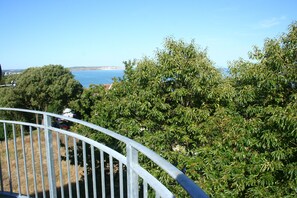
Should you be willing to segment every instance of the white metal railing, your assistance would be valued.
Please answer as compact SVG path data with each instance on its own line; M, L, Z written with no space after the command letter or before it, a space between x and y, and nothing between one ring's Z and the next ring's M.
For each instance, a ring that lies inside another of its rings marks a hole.
M144 197L174 197L173 193L157 179L149 173L149 170L144 169L139 160L140 156L152 162L172 178L177 181L182 188L192 197L208 197L205 193L191 180L184 174L174 166L154 152L146 147L128 138L109 130L81 120L45 112L11 108L0 108L0 143L0 197L6 196L25 197ZM102 142L97 142L78 133L62 129L53 124L57 119L61 119L96 131L100 134L118 141L117 145L122 145L124 152L119 151ZM8 120L6 114L13 118L13 120Z

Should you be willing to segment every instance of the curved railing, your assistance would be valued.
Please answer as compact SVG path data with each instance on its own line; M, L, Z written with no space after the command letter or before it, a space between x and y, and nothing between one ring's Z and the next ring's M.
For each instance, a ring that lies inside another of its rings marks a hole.
M176 197L161 181L157 179L147 170L141 165L141 161L152 163L156 166L161 175L167 174L181 186L187 193L190 197L208 197L205 193L191 180L184 174L174 166L154 152L146 147L128 138L106 129L87 122L50 113L37 111L11 108L0 108L0 198L4 196L45 197L158 197ZM99 134L105 137L109 140L112 138L113 142L117 141L117 146L108 146L108 141L104 142L97 142L76 132L70 131L74 128L81 129L96 131L95 135ZM64 122L71 123L75 127L65 130L55 124L57 120L63 120Z

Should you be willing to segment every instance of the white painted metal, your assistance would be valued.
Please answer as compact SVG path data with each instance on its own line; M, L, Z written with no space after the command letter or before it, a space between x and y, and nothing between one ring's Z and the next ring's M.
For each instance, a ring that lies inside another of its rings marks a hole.
M7 133L6 125L4 122L4 131L5 141L6 151L7 167L9 182L9 187L10 187L9 191L12 192L12 179L11 172L10 157L8 144Z
M77 139L73 138L74 149L74 153L75 167L76 184L77 197L80 198L80 191L79 182L78 167L77 152L77 145L76 140Z
M17 147L16 136L16 132L15 125L12 125L13 129L13 133L14 147L15 154L16 166L16 174L18 186L19 197L22 194L20 194L21 192L20 176L19 166L18 157Z
M57 197L55 173L54 160L52 145L53 140L52 135L52 131L50 130L51 122L51 116L46 114L47 113L43 113L44 125L45 142L46 146L47 167L48 173L48 179L50 196L51 198L55 198Z
M40 132L40 128L37 128L38 142L38 146L40 157L39 155L40 161L39 159L40 170L41 182L42 186L42 190L43 198L46 198L45 188L45 184L43 170L43 158L41 144ZM20 190L19 192L21 192Z
M60 186L64 186L64 182L62 169L61 154L61 148L60 144L57 145L58 153L58 162L59 172L60 182ZM61 188L61 198L64 198L64 188ZM57 139L58 144L60 141L60 135L58 134L56 135Z

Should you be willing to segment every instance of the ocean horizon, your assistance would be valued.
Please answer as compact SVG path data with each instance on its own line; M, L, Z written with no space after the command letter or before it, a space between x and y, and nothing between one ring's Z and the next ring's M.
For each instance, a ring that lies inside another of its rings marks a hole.
M83 87L87 88L92 84L101 85L106 84L110 84L113 82L113 78L122 78L124 74L124 70L122 69L118 69L120 70L77 70L71 71L77 81L78 80L83 86ZM218 68L218 69L225 77L231 74L228 68Z
M71 72L74 76L74 78L80 82L84 88L88 88L91 84L101 85L99 84L110 84L112 83L114 78L122 78L124 74L124 70L80 70L78 71L71 71Z

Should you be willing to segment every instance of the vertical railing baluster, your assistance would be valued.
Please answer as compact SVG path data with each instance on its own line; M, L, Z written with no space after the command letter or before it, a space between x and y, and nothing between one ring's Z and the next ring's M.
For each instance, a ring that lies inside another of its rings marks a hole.
M138 185L138 176L133 170L133 166L138 164L138 151L130 145L128 143L126 150L127 148L127 173L128 191L128 198L138 197L139 192Z
M35 156L34 152L33 139L32 128L30 125L30 131L29 129L30 135L30 144L31 148L32 160L32 165L33 177L34 187L35 197L38 197L37 190L36 172L35 169Z
M124 197L123 182L123 165L121 161L119 161L119 178L120 192L120 198L123 198Z
M26 192L27 196L29 196L29 192L28 179L27 167L26 156L26 149L24 139L24 127L25 126L21 125L21 134L22 150L23 154L24 168L25 180L26 188Z
M85 197L89 197L88 194L88 179L87 170L87 166L86 151L86 144L83 140L83 160L84 164L83 162L84 166L84 176L85 192Z
M64 198L64 188L63 175L62 170L61 159L61 155L60 140L60 135L58 132L56 135L57 141L58 157L59 174L60 181L61 197Z
M147 198L148 194L148 185L146 181L143 181L143 198Z
M55 170L54 163L53 146L53 142L52 131L48 128L51 127L51 117L45 113L44 114L43 116L44 122L45 141L46 147L47 166L48 174L49 190L50 198L56 198L57 196L56 185Z
M156 192L155 198L160 198L160 196L158 192Z
M101 171L101 175L102 191L102 198L105 198L106 194L105 187L105 174L104 167L105 169L104 164L104 153L101 149L100 152L100 161Z
M67 195L71 198L72 198L72 190L71 185L70 170L70 165L69 154L68 141L68 137L65 133L65 140L66 156L67 170L68 186L69 195Z
M109 156L110 172L110 194L111 198L114 198L114 177L113 170L114 172L113 162L113 158L110 154Z
M14 149L15 153L16 167L16 173L18 188L18 193L20 197L21 194L21 190L20 175L19 168L18 153L17 146L16 135L16 131L14 123L12 126L13 132Z
M38 142L39 158L40 168L41 182L42 186L43 198L46 198L45 187L44 177L43 166L43 155L41 145L40 132L40 128L37 128Z
M5 140L6 152L7 168L8 173L9 181L10 192L12 193L12 180L11 173L10 158L8 143L7 132L6 124L4 122L4 132Z
M76 186L77 198L80 198L80 191L79 180L78 167L77 152L77 143L75 138L73 138L74 150L74 154L75 168L76 182Z
M93 187L93 197L96 198L97 198L97 194L96 181L96 175L95 160L94 147L95 146L91 145L91 153L92 167L92 171Z

